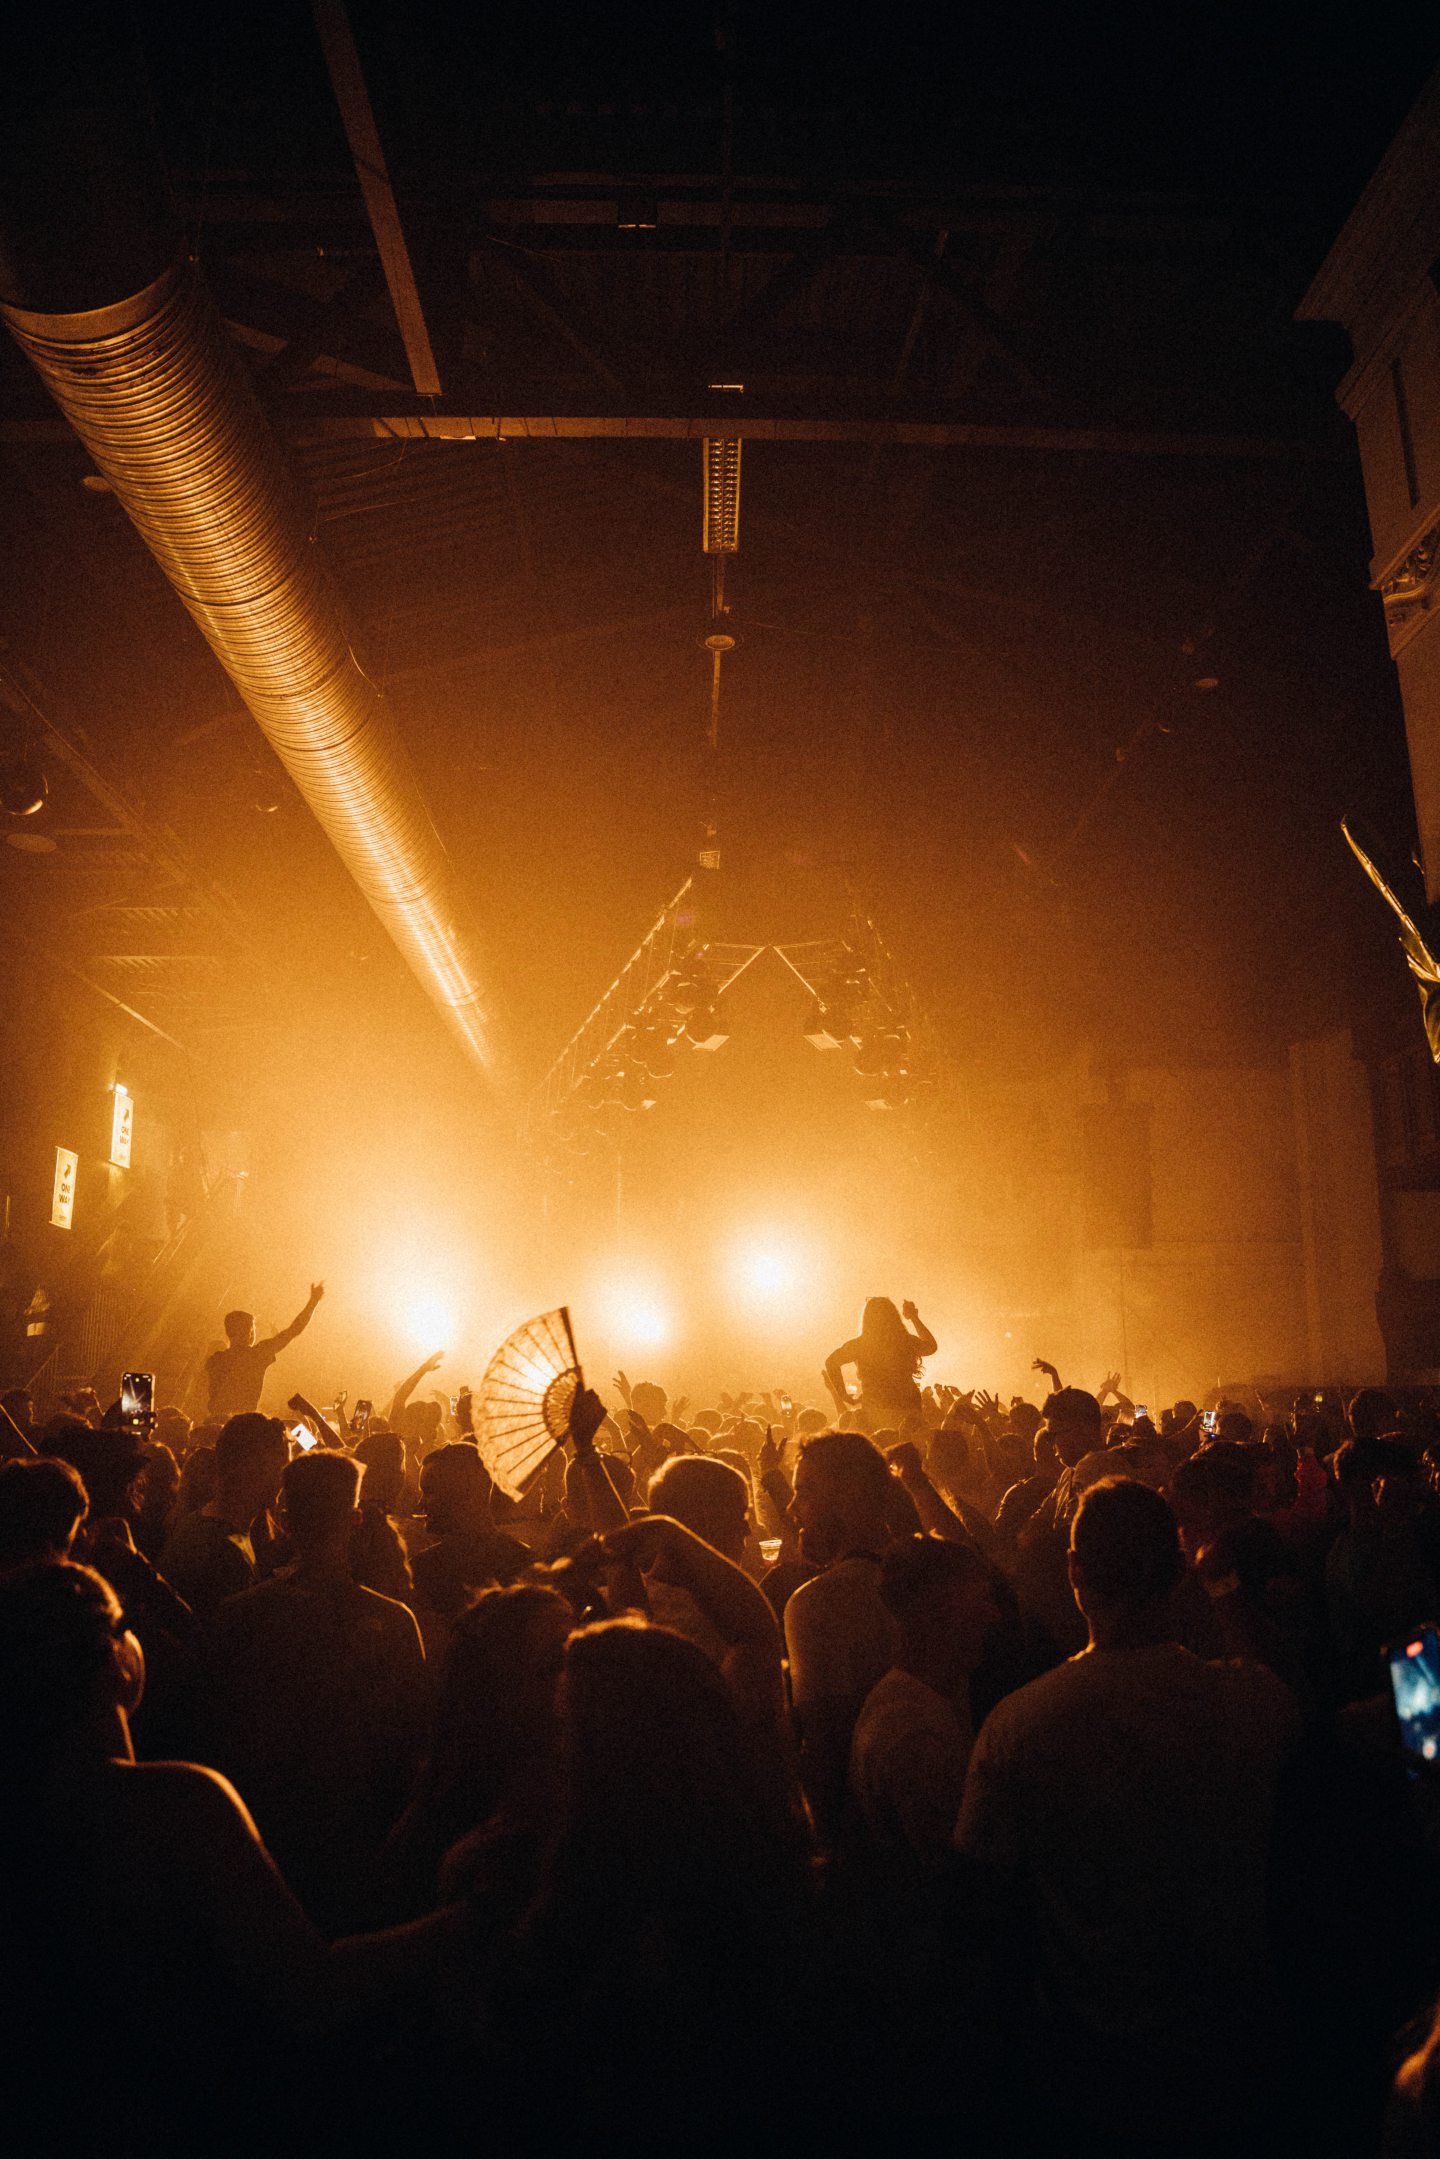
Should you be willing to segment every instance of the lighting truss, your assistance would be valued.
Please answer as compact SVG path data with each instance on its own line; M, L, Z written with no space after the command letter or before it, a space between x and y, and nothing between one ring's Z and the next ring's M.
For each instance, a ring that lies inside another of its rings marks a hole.
M934 1101L951 1078L950 1061L922 1000L867 910L854 896L845 932L830 938L777 946L777 955L814 999L805 1031L808 1040L820 1051L850 1048L870 1105L877 1109L908 1107Z
M551 1154L583 1153L591 1136L606 1138L606 1111L618 1106L623 1112L651 1107L670 1072L665 1052L686 1040L696 1049L718 1048L727 1037L717 1009L720 999L766 947L709 940L703 935L691 880L687 880L661 912L634 953L553 1062L532 1097L527 1122L530 1139Z

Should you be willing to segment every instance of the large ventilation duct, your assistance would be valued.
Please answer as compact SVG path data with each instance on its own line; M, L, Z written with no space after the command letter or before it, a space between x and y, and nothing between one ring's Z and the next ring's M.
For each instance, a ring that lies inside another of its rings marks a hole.
M195 271L182 252L154 275L156 246L174 247L149 190L154 160L144 148L109 176L96 168L95 142L107 139L93 108L54 122L46 159L70 215L56 219L57 192L32 172L18 212L12 199L0 248L0 312L226 669L365 897L470 1056L493 1076L497 1050L484 996L455 911L450 866L421 796L394 716L354 655L340 598L309 528L301 498L240 362ZM152 274L143 285L115 285L117 258L132 276L149 246ZM134 123L100 94L100 118L118 138ZM95 237L119 228L126 254L108 253ZM57 137L90 146L78 168ZM134 203L133 221L116 217L117 192ZM88 198L76 207L77 172Z

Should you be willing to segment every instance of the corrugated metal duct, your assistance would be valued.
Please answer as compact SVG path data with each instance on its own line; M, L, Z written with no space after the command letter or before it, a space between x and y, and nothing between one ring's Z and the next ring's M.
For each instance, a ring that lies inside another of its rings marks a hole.
M395 717L354 656L340 596L311 535L301 498L238 357L192 265L183 255L117 301L115 253L107 260L94 235L117 226L116 197L130 197L135 218L124 230L132 265L174 245L155 203L151 155L122 158L106 198L106 172L95 169L95 114L104 92L70 130L61 118L55 136L86 145L82 212L62 226L43 173L27 175L26 199L45 207L35 223L12 195L0 248L0 299L5 320L200 628L374 911L470 1056L493 1077L498 1056L491 1015L453 903L451 868L424 804ZM47 161L74 207L76 162L63 166L53 137ZM131 116L116 118L102 111L118 139Z

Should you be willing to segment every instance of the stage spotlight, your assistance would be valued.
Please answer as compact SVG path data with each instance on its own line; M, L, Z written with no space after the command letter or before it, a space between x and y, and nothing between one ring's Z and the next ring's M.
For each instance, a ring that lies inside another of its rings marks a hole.
M407 1336L414 1348L429 1350L451 1346L454 1337L455 1319L453 1307L441 1294L434 1292L420 1292L410 1295L403 1308L403 1320Z
M800 1272L792 1252L780 1243L761 1242L757 1240L740 1248L735 1255L734 1272L737 1285L751 1302L773 1306L774 1302L787 1300L798 1287Z
M694 1048L707 1051L718 1050L729 1038L729 1032L720 1019L717 1008L713 1005L706 1005L692 1012L686 1023L685 1033Z
M647 1029L636 1036L632 1053L636 1063L654 1079L667 1079L673 1076L675 1063L672 1040L664 1028Z
M0 808L8 815L17 819L33 817L43 809L48 798L48 783L44 774L36 764L23 757L13 757L0 762Z
M636 1113L653 1108L658 1098L655 1082L638 1065L632 1064L614 1074L605 1098L606 1102L627 1112Z
M803 1031L806 1040L817 1050L824 1051L839 1049L849 1037L850 1025L848 1018L832 1007L817 999L810 1012Z
M657 1303L642 1294L622 1291L611 1300L609 1331L616 1349L653 1348L663 1345L669 1339L670 1329L665 1316Z
M903 1071L908 1053L908 1039L900 1033L888 1032L869 1035L855 1051L854 1068L863 1078Z

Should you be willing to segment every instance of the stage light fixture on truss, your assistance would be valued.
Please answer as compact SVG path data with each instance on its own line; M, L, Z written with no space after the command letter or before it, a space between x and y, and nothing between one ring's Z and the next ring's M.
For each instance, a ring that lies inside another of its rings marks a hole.
M860 902L854 898L844 935L775 948L786 965L810 993L813 1000L804 1024L805 1039L822 1052L851 1047L856 1075L865 1083L864 1101L877 1111L925 1108L937 1100L949 1063L916 991Z
M719 1007L727 991L766 947L707 940L700 924L690 879L657 917L643 941L547 1072L530 1103L527 1130L546 1162L559 1176L574 1176L589 1154L613 1155L631 1118L654 1106L684 1047L714 1050L729 1038Z

